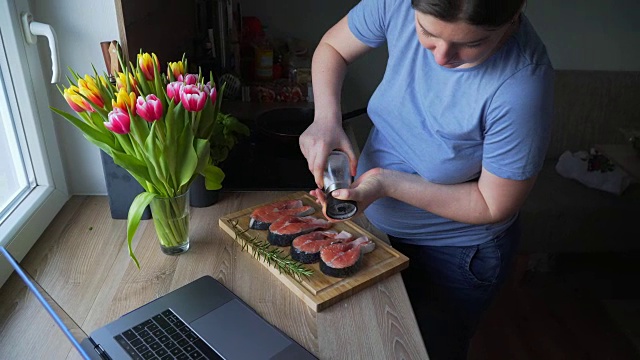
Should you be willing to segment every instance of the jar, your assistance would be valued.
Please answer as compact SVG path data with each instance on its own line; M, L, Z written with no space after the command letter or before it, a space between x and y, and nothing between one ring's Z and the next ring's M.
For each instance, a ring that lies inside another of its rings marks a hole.
M311 61L306 55L306 49L303 53L301 50L301 52L291 57L289 61L289 81L294 84L305 85L311 81Z
M273 48L264 45L256 47L255 52L255 78L258 80L268 81L273 79Z

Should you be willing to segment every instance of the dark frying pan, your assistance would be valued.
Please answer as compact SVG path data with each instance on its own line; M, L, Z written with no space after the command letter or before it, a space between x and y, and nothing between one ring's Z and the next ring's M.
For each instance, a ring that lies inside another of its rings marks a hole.
M259 115L256 119L256 127L259 132L272 139L282 144L299 146L299 137L314 120L314 108L280 108L267 111ZM342 116L343 125L345 121L366 113L366 108L362 108L350 112L344 113Z

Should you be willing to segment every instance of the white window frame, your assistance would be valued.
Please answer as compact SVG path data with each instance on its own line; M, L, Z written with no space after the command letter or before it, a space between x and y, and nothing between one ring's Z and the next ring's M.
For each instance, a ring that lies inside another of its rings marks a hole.
M32 162L36 183L35 187L21 202L0 226L0 244L9 250L19 262L35 243L69 198L60 152L54 129L52 112L49 107L49 100L46 87L51 86L49 79L45 80L37 45L30 45L26 43L21 29L20 14L29 10L27 0L0 1L0 35L7 57L11 80L18 102L19 115L27 139L29 155ZM11 273L9 263L0 258L0 287ZM48 41L41 37L37 42Z

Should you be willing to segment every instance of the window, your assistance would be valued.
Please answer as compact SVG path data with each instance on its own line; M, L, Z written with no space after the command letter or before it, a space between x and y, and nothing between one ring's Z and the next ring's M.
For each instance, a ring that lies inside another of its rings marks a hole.
M6 247L16 259L21 260L65 203L68 198L64 176L46 89L50 85L48 79L45 80L37 46L27 44L22 34L20 15L29 11L28 0L0 1L0 184L0 244ZM4 283L10 272L8 263L0 261L0 285ZM48 40L39 38L38 42Z
M35 186L35 180L23 128L22 123L14 114L18 115L16 100L7 65L6 55L4 61L0 61L0 154L5 154L0 166L0 223L4 222L7 217L30 192Z

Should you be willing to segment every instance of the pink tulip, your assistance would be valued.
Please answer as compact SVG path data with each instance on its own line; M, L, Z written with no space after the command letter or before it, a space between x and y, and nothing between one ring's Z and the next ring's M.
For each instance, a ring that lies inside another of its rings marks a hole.
M142 96L139 96L136 103L135 112L141 117L148 122L153 122L161 118L163 114L163 110L162 103L155 94L151 94L146 97L146 101Z
M122 109L115 107L108 115L109 121L104 123L106 128L118 134L128 134L130 131L130 119L128 113L123 111Z
M188 74L185 76L184 83L187 85L194 85L197 83L198 77L197 75L192 74Z
M193 112L197 112L201 111L204 107L206 102L207 96L206 92L202 91L195 85L186 85L181 88L180 94L180 99L183 106L187 111Z
M217 92L216 88L211 86L211 82L207 82L204 87L204 91L209 95L212 104L215 104L217 96Z
M175 81L168 84L167 85L167 96L177 105L180 101L180 94L183 83L180 81Z

